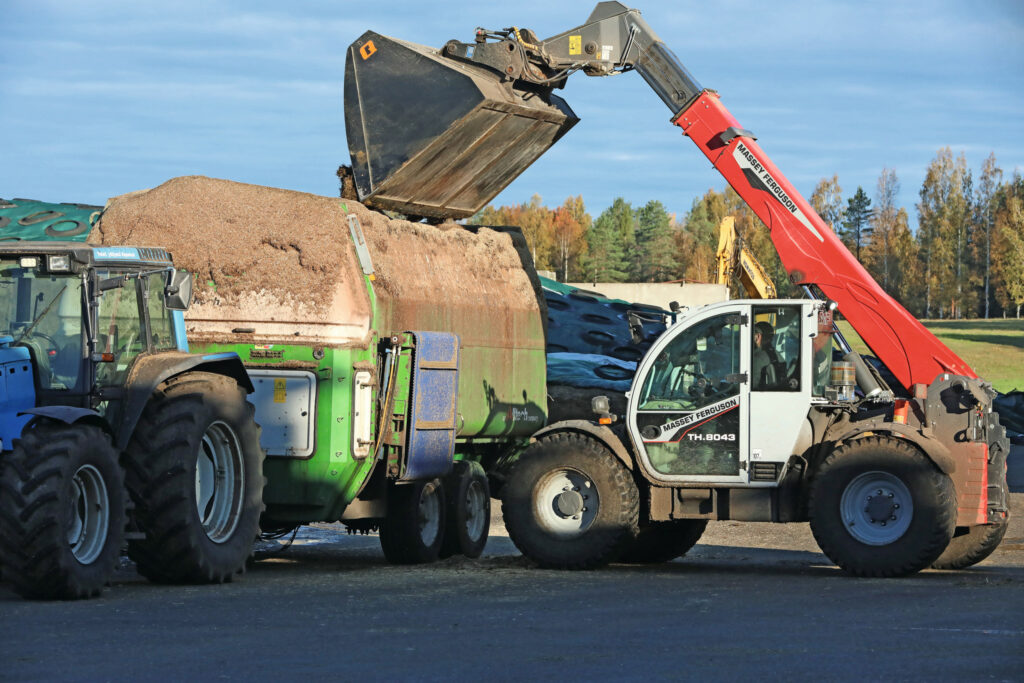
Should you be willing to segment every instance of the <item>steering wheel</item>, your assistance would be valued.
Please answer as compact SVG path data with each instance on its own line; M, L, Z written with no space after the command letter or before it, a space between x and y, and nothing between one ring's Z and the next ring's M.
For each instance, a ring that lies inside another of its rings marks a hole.
M43 332L31 331L19 340L16 345L25 346L33 351L32 355L37 365L39 382L45 386L50 384L52 376L50 358L47 350L59 351L59 347L53 338Z

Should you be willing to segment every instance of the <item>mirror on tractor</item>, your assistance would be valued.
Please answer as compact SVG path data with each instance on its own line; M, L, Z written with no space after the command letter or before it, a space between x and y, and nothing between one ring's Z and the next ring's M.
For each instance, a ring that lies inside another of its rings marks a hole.
M192 301L193 293L193 283L191 274L184 271L173 271L170 281L165 290L164 297L165 307L170 310L175 310L182 311L187 310Z

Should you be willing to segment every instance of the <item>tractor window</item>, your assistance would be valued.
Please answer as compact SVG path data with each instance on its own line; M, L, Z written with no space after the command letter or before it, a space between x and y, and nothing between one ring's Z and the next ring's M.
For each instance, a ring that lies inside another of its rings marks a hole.
M78 382L85 358L82 329L82 307L81 280L77 275L45 273L39 266L28 265L17 259L0 259L0 334L12 337L14 345L28 347L33 360L38 390L73 390Z
M97 383L103 385L118 385L122 383L126 373L134 358L146 349L146 341L140 317L137 280L130 280L121 287L104 292L100 301L97 331L97 347L100 352L113 354L113 361L100 363L97 368Z
M147 288L146 303L149 313L153 346L157 350L164 350L177 348L173 332L173 324L170 311L164 306L164 293L170 271L150 274L146 279Z
M781 392L801 391L800 366L800 344L801 308L797 306L753 306L753 316L751 354L751 390Z

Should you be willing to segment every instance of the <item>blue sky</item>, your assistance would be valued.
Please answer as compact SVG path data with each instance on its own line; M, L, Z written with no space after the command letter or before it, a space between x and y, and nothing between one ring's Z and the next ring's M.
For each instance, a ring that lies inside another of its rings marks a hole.
M110 196L159 184L174 175L199 174L329 195L337 194L335 167L348 161L342 110L342 82L346 47L366 29L437 47L453 37L469 42L475 28L528 27L544 38L584 22L594 2L350 2L179 1L167 2L3 0L0 55L0 196L102 204ZM653 0L639 5L647 21L703 86L716 89L741 124L756 134L763 149L806 197L819 179L837 173L846 198L861 184L872 198L881 168L895 168L902 185L901 200L916 224L915 202L927 164L942 146L964 154L975 174L991 151L1005 172L1024 169L1024 3L1019 0L937 0L829 2L808 0L698 2ZM549 206L580 193L594 216L620 195L637 206L655 198L680 215L708 188L723 189L724 181L668 120L670 112L636 73L600 79L576 74L562 93L582 121L496 199L497 203L520 203L538 193Z

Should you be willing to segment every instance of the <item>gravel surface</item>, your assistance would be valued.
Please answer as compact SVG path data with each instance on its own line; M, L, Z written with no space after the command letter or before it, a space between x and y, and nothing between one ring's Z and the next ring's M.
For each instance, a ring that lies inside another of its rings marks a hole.
M223 586L161 586L147 583L127 566L100 599L72 603L23 601L0 585L0 658L3 680L192 680L369 679L462 680L669 679L848 680L885 679L932 681L1022 680L1024 659L1024 495L1013 494L1013 523L1000 549L981 565L961 572L928 571L903 579L856 579L843 575L816 550L807 525L712 523L701 542L684 559L649 567L619 565L588 572L541 571L519 556L497 522L483 557L476 560L454 558L428 566L397 567L385 563L376 537L344 535L336 524L305 527L293 547L276 557L255 563L239 581Z

